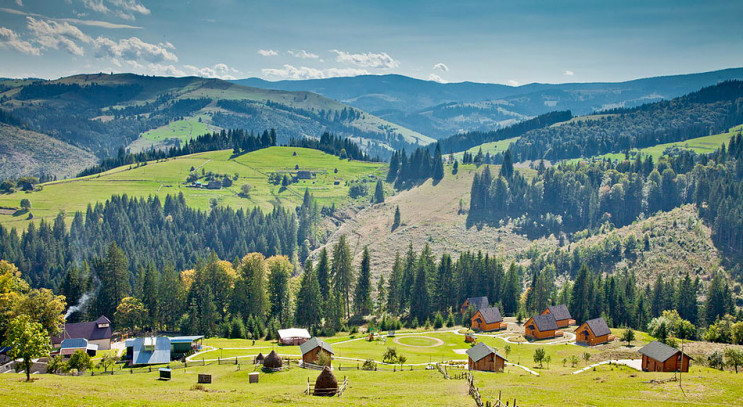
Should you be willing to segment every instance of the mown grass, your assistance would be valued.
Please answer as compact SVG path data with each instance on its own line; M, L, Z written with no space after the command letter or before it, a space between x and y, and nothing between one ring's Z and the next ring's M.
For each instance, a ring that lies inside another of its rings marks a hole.
M20 199L27 198L31 201L35 221L45 218L50 221L62 210L71 218L75 211L84 211L88 205L107 200L114 194L126 194L133 197L159 196L162 200L167 194L175 195L183 193L189 206L208 211L211 199L216 199L220 205L236 208L252 208L257 206L267 211L278 205L292 207L301 204L304 189L309 189L317 199L320 205L341 204L348 201L349 181L367 180L372 194L376 178L385 176L386 164L343 160L316 150L290 147L272 147L232 158L232 150L226 150L195 154L174 158L137 167L123 166L104 173L86 177L43 184L43 190L30 193L18 192L11 194L0 195L0 207L19 207ZM219 190L197 189L186 186L185 181L192 168L200 174L202 170L238 177L231 187ZM283 173L295 170L297 165L301 169L317 171L317 179L302 180L286 188L268 183L268 176L273 172ZM29 222L26 214L0 214L0 223L8 227L25 228ZM241 185L248 183L254 186L249 199L239 196Z

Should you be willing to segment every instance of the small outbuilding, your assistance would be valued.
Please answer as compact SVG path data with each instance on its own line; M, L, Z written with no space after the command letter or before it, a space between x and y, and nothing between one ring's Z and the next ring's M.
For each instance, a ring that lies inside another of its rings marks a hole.
M481 342L466 351L468 358L468 369L473 370L499 372L503 373L506 360L504 357L497 353L494 349L483 342Z
M131 366L151 365L160 364L168 364L171 360L171 347L170 338L166 337L141 337L127 340L125 343L126 347L126 358L129 362Z
M611 340L611 332L607 324L604 319L600 317L601 318L592 319L585 322L578 327L575 333L576 337L576 343L587 346L593 346L606 343Z
M480 297L473 297L467 298L464 302L461 307L461 314L465 314L471 305L475 310L478 310L489 307L489 299L485 296Z
M65 357L69 357L73 354L78 350L85 352L92 357L96 356L98 349L98 345L93 343L89 343L85 338L81 338L64 339L61 344L59 354Z
M499 307L489 307L480 309L471 317L471 329L483 331L494 331L506 329L507 325L503 320Z
M692 358L677 349L657 341L653 341L639 350L639 352L642 356L642 370L648 372L688 372Z
M327 357L327 361L326 366L330 366L331 362L331 358L334 353L331 345L315 337L314 337L300 345L300 350L302 354L302 359L304 363L317 364L318 358L320 354L325 354Z
M524 336L528 339L533 340L537 340L551 338L555 338L558 327L555 319L552 314L542 314L540 315L535 315L528 319L524 325L525 327L525 332Z
M328 396L332 397L338 393L338 383L336 378L332 372L329 367L324 367L322 371L318 376L316 380L313 392L313 395L318 396Z
M278 330L279 342L284 345L300 345L305 342L309 340L311 337L307 329L297 328L289 328L287 329L282 329Z
M561 304L547 307L542 313L542 315L550 314L553 315L556 321L558 328L562 328L567 327L571 325L575 325L576 321L572 318L570 313L566 305Z

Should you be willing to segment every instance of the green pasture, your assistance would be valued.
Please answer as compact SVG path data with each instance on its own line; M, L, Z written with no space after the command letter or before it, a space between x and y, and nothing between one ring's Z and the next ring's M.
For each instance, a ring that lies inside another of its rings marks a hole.
M214 131L216 128L207 124L203 119L204 115L175 121L171 122L164 126L142 133L141 137L149 140L158 141L163 141L169 139L178 139L186 141L204 134ZM198 120L202 117L202 121Z
M513 143L517 141L520 137L514 137L512 138L506 139L498 141L485 143L471 148L466 151L472 154L476 155L481 148L483 154L489 153L492 155L499 152L505 152L509 147ZM463 152L459 152L454 154L455 158L460 160L463 155Z
M291 147L271 147L232 158L232 150L226 150L202 153L168 159L138 167L123 166L101 174L43 184L41 191L28 193L22 192L0 195L0 207L19 208L21 199L28 198L31 202L35 222L41 219L51 220L62 210L70 217L77 211L84 211L88 204L105 201L115 194L126 194L133 197L159 196L162 200L167 194L176 195L182 192L190 206L208 211L211 199L216 199L219 205L237 208L252 208L256 206L269 211L275 206L286 206L291 207L301 204L304 191L308 188L321 205L342 204L348 201L349 181L364 180L369 182L369 191L373 194L375 179L385 176L386 164L344 160L317 150ZM214 190L190 187L185 184L188 175L192 169L200 174L204 170L230 176L238 176L231 187ZM268 176L274 172L282 173L296 172L297 165L299 169L315 171L316 179L298 181L286 188L268 183ZM0 211L0 224L8 227L25 228L29 222L25 213L11 211ZM249 199L239 196L241 185L248 183L253 186Z

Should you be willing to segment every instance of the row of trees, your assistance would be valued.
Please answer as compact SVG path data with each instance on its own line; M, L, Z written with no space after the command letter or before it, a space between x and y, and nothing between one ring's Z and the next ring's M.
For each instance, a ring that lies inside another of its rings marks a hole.
M396 188L408 188L431 178L436 182L440 181L444 175L444 165L440 147L437 143L432 156L428 148L417 148L409 157L404 150L394 152L390 160L390 164L387 177L387 182L394 182Z
M289 146L316 149L339 157L342 159L350 159L364 161L382 161L378 158L373 158L369 156L355 143L348 138L334 135L327 132L322 134L319 140L307 138L291 138L289 142Z

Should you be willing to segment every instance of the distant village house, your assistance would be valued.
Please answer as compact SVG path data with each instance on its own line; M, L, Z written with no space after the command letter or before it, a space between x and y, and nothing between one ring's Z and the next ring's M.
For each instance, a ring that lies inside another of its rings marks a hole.
M489 307L489 301L487 297L484 296L480 297L473 297L467 298L464 302L461 307L461 314L465 314L471 305L475 310L480 310L480 309Z
M528 319L524 325L525 327L525 337L530 340L537 340L553 338L559 335L557 331L558 327L555 319L552 314L543 314L539 315L535 315Z
M606 343L614 339L607 324L603 318L595 318L587 321L580 325L575 332L577 344L588 346L593 346Z
M639 352L642 356L642 370L648 372L688 372L692 358L679 350L658 341L653 341L639 350Z
M303 363L318 364L318 358L321 354L325 354L327 357L326 367L331 365L331 358L334 353L331 345L315 337L314 337L309 340L299 345L302 356Z
M503 320L499 307L486 307L478 310L471 318L471 329L483 331L494 331L506 329L507 325Z
M542 315L550 314L553 315L556 321L558 328L564 328L575 324L576 322L572 317L566 305L563 304L559 305L555 305L547 307L542 313Z

